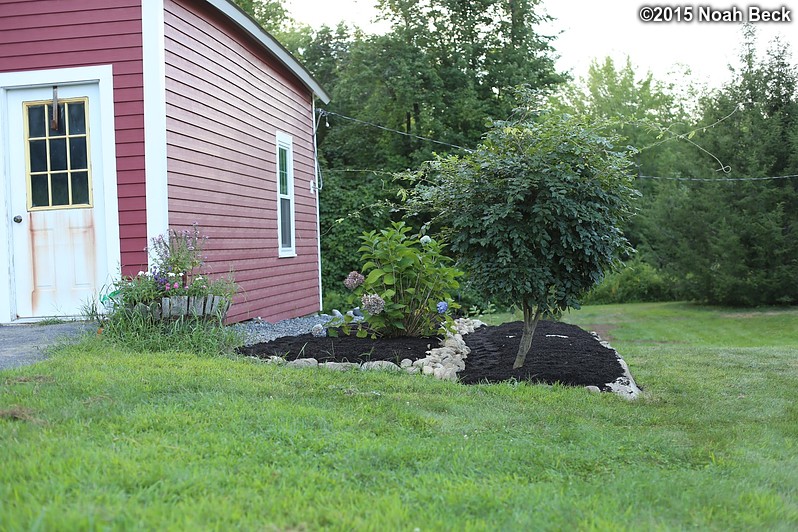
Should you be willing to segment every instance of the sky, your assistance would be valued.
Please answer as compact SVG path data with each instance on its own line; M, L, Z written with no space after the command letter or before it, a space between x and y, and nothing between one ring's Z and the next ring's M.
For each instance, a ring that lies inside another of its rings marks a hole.
M608 2L597 0L542 0L541 5L557 20L541 28L541 33L558 35L553 45L559 57L556 64L560 70L569 71L576 78L585 76L592 60L601 60L610 55L617 63L625 61L628 54L637 72L650 72L660 81L686 81L714 88L729 80L728 64L735 62L739 54L742 36L740 23L731 22L698 21L699 16L737 16L747 20L750 8L777 10L784 6L792 22L757 22L758 50L763 54L771 39L777 35L790 44L793 53L792 64L798 63L798 9L798 0L767 3L729 3L725 0L713 0L692 4L668 4L672 8L681 7L682 16L691 7L693 21L642 22L641 11L644 7L665 4L640 0L615 0ZM286 0L286 6L294 18L315 27L325 24L333 26L342 20L355 24L367 31L378 32L386 30L385 24L373 24L376 15L375 0ZM688 67L692 74L685 79L683 67ZM733 7L740 13L726 11ZM700 5L709 8L700 11Z

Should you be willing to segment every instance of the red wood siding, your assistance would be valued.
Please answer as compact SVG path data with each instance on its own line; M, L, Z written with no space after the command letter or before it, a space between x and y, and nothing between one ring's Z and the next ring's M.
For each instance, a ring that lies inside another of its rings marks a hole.
M266 51L208 5L184 0L165 0L167 139L167 158L170 225L179 229L197 221L207 236L207 266L217 275L232 271L242 290L231 309L230 321L260 317L271 321L310 314L318 311L320 304L315 194L310 193L310 183L314 178L312 94ZM297 258L278 258L277 227L276 155L275 136L279 130L293 137Z
M0 0L0 72L9 72L112 64L114 73L114 90L118 192L120 207L119 214L123 273L133 274L147 264L145 216L143 89L141 0L87 0L75 1L53 0Z

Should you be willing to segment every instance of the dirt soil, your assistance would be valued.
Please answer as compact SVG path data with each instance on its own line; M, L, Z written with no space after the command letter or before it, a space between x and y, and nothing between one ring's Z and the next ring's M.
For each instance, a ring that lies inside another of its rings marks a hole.
M605 385L624 375L623 370L613 350L604 347L593 335L574 325L542 320L537 327L530 352L523 367L516 370L512 368L520 341L523 324L519 321L496 326L481 327L464 338L471 351L466 360L466 368L457 375L463 384L491 383L511 380L579 386L594 385L605 391L609 388ZM426 357L426 351L439 345L438 338L419 338L363 339L347 336L317 338L308 334L294 337L286 337L238 349L241 354L263 358L276 355L292 360L299 358L315 358L322 362L363 362L371 360L387 360L399 364L403 358L414 360Z

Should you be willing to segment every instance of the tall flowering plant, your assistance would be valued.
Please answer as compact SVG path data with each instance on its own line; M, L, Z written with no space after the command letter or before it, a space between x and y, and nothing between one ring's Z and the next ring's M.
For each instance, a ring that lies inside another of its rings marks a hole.
M203 255L204 247L207 237L201 234L198 224L194 222L190 229L179 231L171 229L164 235L160 235L152 239L150 245L147 250L161 273L179 275L184 286L187 282L194 270L203 265Z
M412 229L403 222L395 222L389 229L364 233L361 237L363 244L359 249L363 262L362 272L352 271L343 282L346 288L353 292L353 304L357 303L365 315L365 324L358 324L358 335L365 336L370 332L383 336L430 336L449 328L453 322L447 311L458 306L452 301L451 292L460 286L457 280L463 273L452 266L452 260L443 254L443 245L427 235L412 235Z

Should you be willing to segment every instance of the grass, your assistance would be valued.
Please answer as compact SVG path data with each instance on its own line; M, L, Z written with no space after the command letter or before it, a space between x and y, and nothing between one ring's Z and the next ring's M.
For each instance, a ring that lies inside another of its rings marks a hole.
M107 346L95 337L59 351L46 362L0 374L0 429L0 530L140 529L387 530L738 529L795 530L798 524L798 310L755 312L711 309L681 304L589 307L566 317L568 321L605 327L647 395L636 402L574 388L518 385L464 386L417 376L279 368L247 360L180 353L137 353Z
M56 317L49 317L39 321L35 323L35 325L42 326L46 326L67 323L67 321L63 319Z
M136 311L122 308L113 312L109 318L102 321L102 336L111 344L135 351L147 352L154 351L181 351L204 355L229 354L234 352L236 347L242 345L244 341L241 333L231 327L224 327L220 319L204 320L180 317L174 320L152 320Z

